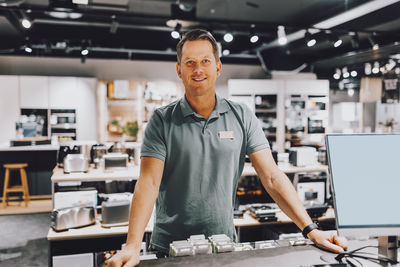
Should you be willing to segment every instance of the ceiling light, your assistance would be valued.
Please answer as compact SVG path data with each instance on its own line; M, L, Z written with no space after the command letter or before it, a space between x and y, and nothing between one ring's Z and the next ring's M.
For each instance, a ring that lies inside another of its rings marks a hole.
M230 54L230 50L228 49L224 49L226 50L223 50L222 54L225 56L228 56Z
M31 23L28 19L24 18L25 19L22 19L21 23L24 28L28 29L30 28L32 24Z
M337 39L334 43L334 47L336 48L340 46L342 44L342 40L341 39Z
M379 73L379 69L380 65L379 67L379 62L375 61L377 62L374 62L374 66L372 70L372 73L376 74Z
M177 39L181 38L180 37L180 32L182 25L179 23L177 23L174 29L171 33L172 38Z
M353 49L358 49L359 47L359 38L358 33L350 32L352 33L348 33L350 34L352 38L351 39L351 44Z
M340 79L341 73L340 69L338 68L336 68L336 72L334 73L333 78L337 80Z
M375 50L379 49L379 44L376 43L372 36L370 36L369 35L368 40L370 43L373 50Z
M86 48L85 48L81 50L81 55L85 56L89 54L89 50Z
M342 72L344 78L348 78L350 75L348 71L348 68L347 67L343 67Z
M392 59L389 59L388 63L385 65L387 70L390 71L396 66L396 62Z
M400 67L396 67L395 70L395 72L398 76L400 73Z
M305 34L305 39L308 47L311 47L315 45L316 43L316 39L313 37L312 37L311 33L307 30Z
M250 37L250 42L252 43L256 43L259 39L258 35L254 34Z
M232 34L230 33L226 33L223 38L224 38L224 41L229 43L229 42L233 41L233 37L234 38Z
M26 45L24 49L26 51L24 52L31 53L32 53L33 50L32 49L29 45Z
M348 96L352 97L353 96L355 91L353 91L355 90L351 88L347 90Z
M367 75L370 75L372 71L372 68L371 63L365 63L364 69L364 73Z
M278 27L277 34L278 38L278 42L280 45L284 45L287 44L287 39L284 26L280 25Z
M350 71L352 72L350 73L352 77L356 77L358 73L356 72L358 71L352 70L354 71Z

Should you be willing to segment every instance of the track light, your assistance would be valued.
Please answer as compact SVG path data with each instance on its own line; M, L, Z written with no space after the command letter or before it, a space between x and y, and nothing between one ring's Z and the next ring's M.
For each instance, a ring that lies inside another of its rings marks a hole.
M33 50L32 49L29 45L25 45L24 50L26 51L24 52L31 53L32 53Z
M342 43L343 42L338 36L334 35L333 38L333 44L335 48L339 47Z
M342 70L343 78L348 78L350 75L349 71L348 73L348 68L347 67L343 67Z
M305 34L305 39L308 47L311 47L315 45L316 43L316 39L313 37L312 37L311 33L307 30Z
M396 65L396 62L392 59L390 58L388 62L385 66L387 70L387 71L391 71Z
M364 69L364 73L367 75L370 75L372 72L372 68L371 63L365 63Z
M172 38L177 39L181 38L180 37L180 32L182 25L179 23L177 23L174 29L171 33Z
M233 41L233 37L234 38L232 34L228 32L228 33L225 34L223 38L224 38L224 41L228 43Z
M81 55L83 56L87 56L89 54L89 50L87 46L85 41L82 41L81 50Z
M354 70L353 71L352 70L350 74L352 77L356 77L358 73L356 73L358 72Z
M379 49L379 44L376 43L372 36L370 36L369 35L368 40L373 50L375 50Z
M352 97L353 96L355 91L354 90L353 88L349 88L347 91L348 96Z
M359 47L359 38L358 33L352 32L348 34L352 37L351 40L351 44L353 49L358 49Z
M23 18L21 22L21 23L24 28L29 29L32 25L30 21L26 18Z
M110 33L112 34L116 34L117 31L119 26L119 22L116 20L116 16L114 15L112 15L111 18L112 19L110 27Z
M230 50L228 49L224 49L222 53L224 56L228 56L230 54Z
M336 72L334 73L333 78L337 80L340 79L341 74L341 70L338 68L336 68Z
M280 25L279 25L277 30L278 42L281 45L286 45L287 43L287 39L284 26Z
M375 61L374 64L373 68L372 69L372 73L376 74L379 73L379 69L380 65L379 67L379 62Z
M252 34L250 38L250 42L252 43L256 43L259 39L258 35L254 34Z

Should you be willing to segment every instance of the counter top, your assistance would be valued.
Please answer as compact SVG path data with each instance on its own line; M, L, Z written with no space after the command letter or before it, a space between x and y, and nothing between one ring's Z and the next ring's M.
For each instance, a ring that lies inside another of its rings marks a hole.
M11 151L9 152L16 151L58 151L59 147L58 145L41 145L23 146L14 146L12 147L8 144L1 144L0 147L0 152L6 152Z
M87 173L80 172L65 174L62 168L57 168L59 167L54 168L52 178L51 176L51 181L54 182L79 181L94 181L117 180L135 180L139 178L140 168L139 166L130 166L125 169L105 170L102 168L95 169L91 167Z
M285 165L278 165L279 169L288 174L288 173L307 172L319 172L328 171L328 167L327 165L323 165L318 163L318 164L307 166L294 166L289 164ZM243 176L257 175L257 174L254 168L251 164L252 163L246 163L243 170L242 175Z

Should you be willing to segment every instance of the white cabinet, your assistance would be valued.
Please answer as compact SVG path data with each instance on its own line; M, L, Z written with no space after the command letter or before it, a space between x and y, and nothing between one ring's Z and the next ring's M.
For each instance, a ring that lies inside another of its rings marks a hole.
M15 123L19 116L19 103L18 76L0 76L0 120L1 124L0 139L0 143L4 143L8 142L15 137Z
M50 106L51 109L75 109L76 113L76 126L77 140L96 140L96 126L96 78L64 77L49 77L49 84L50 88L49 92Z
M20 100L20 108L34 108L47 109L49 106L49 82L48 77L44 76L19 76Z

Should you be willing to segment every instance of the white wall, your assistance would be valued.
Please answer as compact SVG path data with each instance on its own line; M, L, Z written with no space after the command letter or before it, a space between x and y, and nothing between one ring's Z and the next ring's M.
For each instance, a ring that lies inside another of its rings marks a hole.
M20 109L19 108L19 80L17 76L0 76L0 145L6 142L9 142L9 140L15 138L16 134L15 127L15 123L19 116Z

